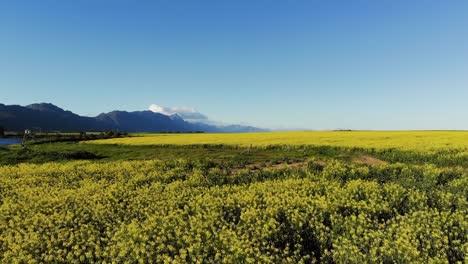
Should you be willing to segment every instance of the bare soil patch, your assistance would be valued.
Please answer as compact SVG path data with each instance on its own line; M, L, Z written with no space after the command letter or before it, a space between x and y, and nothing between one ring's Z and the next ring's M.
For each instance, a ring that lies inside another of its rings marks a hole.
M382 165L387 164L387 162L371 156L365 155L360 155L362 156L355 157L353 160L354 163L368 165Z
M232 174L236 174L239 170L247 169L251 171L256 171L268 169L278 169L295 168L299 168L303 167L307 164L304 160L299 162L286 162L273 164L259 163L253 163L249 164L244 167L240 168L236 168L232 170Z

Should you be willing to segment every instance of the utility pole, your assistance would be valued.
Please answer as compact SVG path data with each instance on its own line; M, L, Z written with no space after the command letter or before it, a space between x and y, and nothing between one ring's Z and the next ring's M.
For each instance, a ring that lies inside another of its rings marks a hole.
M24 147L25 149L25 145L27 138L31 133L32 132L28 129L27 128L24 132L24 134L23 139L21 144L23 149Z

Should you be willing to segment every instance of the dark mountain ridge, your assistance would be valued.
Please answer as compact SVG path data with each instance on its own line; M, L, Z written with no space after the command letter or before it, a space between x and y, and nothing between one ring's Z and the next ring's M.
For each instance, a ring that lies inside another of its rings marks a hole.
M0 126L9 131L23 131L27 129L46 132L56 131L65 132L94 131L101 131L110 130L130 132L193 132L197 131L208 132L241 132L264 131L260 129L252 127L235 125L229 126L219 126L204 124L199 124L187 122L177 114L170 116L150 111L137 111L133 112L121 111L114 111L107 113L103 113L95 117L91 117L81 116L49 103L40 103L26 106L0 104Z

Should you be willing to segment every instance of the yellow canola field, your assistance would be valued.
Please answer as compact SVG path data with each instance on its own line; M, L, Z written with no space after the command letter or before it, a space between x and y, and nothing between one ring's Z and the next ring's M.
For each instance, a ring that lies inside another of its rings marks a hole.
M219 144L245 146L298 145L333 146L384 149L394 148L402 150L425 151L456 150L468 150L468 131L398 131L386 132L364 131L328 131L326 132L278 132L256 133L213 133L191 134L140 134L134 137L100 140L85 142L92 144L113 144L136 145L186 145L209 144Z

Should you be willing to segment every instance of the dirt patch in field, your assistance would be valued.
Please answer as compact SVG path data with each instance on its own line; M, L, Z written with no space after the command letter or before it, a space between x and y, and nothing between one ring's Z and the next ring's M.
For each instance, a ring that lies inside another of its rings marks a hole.
M268 169L276 169L297 168L301 168L305 166L307 162L302 161L298 162L292 162L286 163L288 162L272 164L260 163L253 163L249 164L244 167L240 168L235 168L232 170L232 174L236 174L239 170L247 169L251 171L256 171Z
M280 169L287 168L298 168L302 167L307 163L305 162L295 162L293 163L285 163L275 164L271 166L268 167L271 168L276 168Z
M387 162L371 156L366 155L362 155L362 156L355 157L353 160L354 163L368 165L382 165L387 164Z

